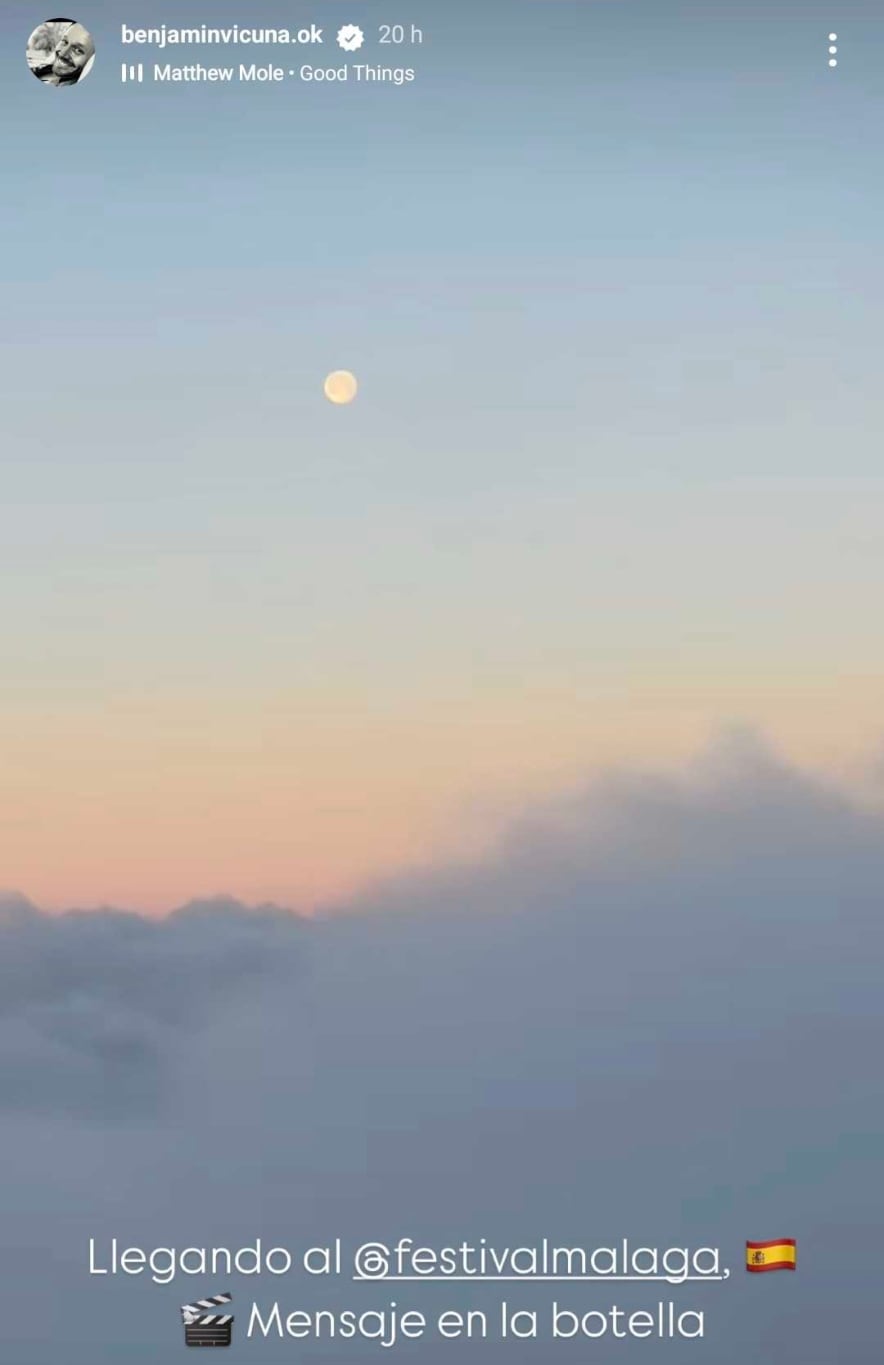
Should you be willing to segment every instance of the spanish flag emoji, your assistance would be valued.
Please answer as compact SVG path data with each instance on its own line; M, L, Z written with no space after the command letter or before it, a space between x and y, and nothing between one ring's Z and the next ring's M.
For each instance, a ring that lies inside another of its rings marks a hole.
M796 1239L782 1238L770 1241L746 1241L746 1267L749 1272L758 1273L779 1270L796 1270L797 1258Z

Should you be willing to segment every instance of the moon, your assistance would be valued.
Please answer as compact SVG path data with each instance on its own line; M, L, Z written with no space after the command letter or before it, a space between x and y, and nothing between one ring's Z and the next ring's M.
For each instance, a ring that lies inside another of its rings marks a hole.
M344 370L338 370L329 374L324 381L324 392L327 399L332 403L338 405L345 405L350 403L355 399L358 389L358 384L356 378L351 372Z

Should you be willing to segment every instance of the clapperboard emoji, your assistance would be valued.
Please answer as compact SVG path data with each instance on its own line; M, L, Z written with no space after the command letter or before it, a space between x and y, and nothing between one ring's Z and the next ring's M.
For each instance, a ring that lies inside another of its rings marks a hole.
M213 1347L223 1347L230 1346L233 1320L233 1315L216 1313L211 1310L231 1302L232 1296L229 1292L204 1298L183 1306L181 1311L184 1324L185 1344L190 1347L206 1346Z

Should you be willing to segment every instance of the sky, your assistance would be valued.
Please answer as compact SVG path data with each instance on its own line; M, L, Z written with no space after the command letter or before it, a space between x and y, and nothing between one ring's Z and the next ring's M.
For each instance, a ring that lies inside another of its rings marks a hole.
M98 43L94 72L75 90L50 90L28 76L22 49L38 12L20 2L3 6L0 113L17 134L4 141L3 293L2 786L3 883L48 906L119 903L154 912L216 891L310 908L398 870L488 840L517 805L611 764L684 760L724 721L755 723L797 761L833 770L856 760L880 733L878 334L882 197L877 172L883 26L875 5L528 2L408 9L424 34L413 85L122 86L120 59L160 55L119 45L120 24L347 22L340 5L196 6L114 3L79 14ZM361 380L357 403L335 410L321 396L325 373L345 366ZM373 39L385 7L359 0L373 61L388 60ZM828 69L828 30L842 29L840 67Z
M852 0L538 0L389 4L94 0L77 15L97 39L95 70L74 90L46 89L27 72L24 43L44 12L14 0L0 10L2 364L0 379L0 1033L0 1341L14 1365L154 1363L181 1349L180 1304L231 1287L238 1324L230 1363L377 1359L381 1348L243 1339L251 1298L303 1307L303 1286L89 1277L87 1239L151 1246L423 1239L721 1246L730 1281L671 1294L709 1314L702 1359L823 1365L877 1354L882 1171L881 889L884 867L880 492L881 130L884 10ZM119 25L391 22L424 29L411 85L122 86ZM470 1365L590 1365L607 1347L483 1342ZM743 1274L745 1239L797 1238L797 1274ZM309 1298L339 1308L386 1303L391 1286L332 1285ZM684 1365L684 1343L631 1343L610 1357ZM359 376L356 402L332 407L322 380L339 367ZM404 1345L400 1356L449 1365L459 1352L437 1342ZM542 1309L561 1291L514 1285L511 1302ZM396 1287L401 1304L428 1309L432 1286ZM584 1309L617 1300L613 1292L567 1288ZM466 1287L460 1305L494 1303L499 1289ZM622 1285L631 1308L660 1297Z

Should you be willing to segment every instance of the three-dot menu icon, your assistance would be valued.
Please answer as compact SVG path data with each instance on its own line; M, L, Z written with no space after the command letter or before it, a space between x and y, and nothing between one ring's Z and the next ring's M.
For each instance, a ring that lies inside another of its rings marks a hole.
M829 60L828 64L830 68L834 68L838 66L838 56L837 58L838 48L837 44L838 38L838 33L830 32L828 36L829 44L828 50L829 54Z

